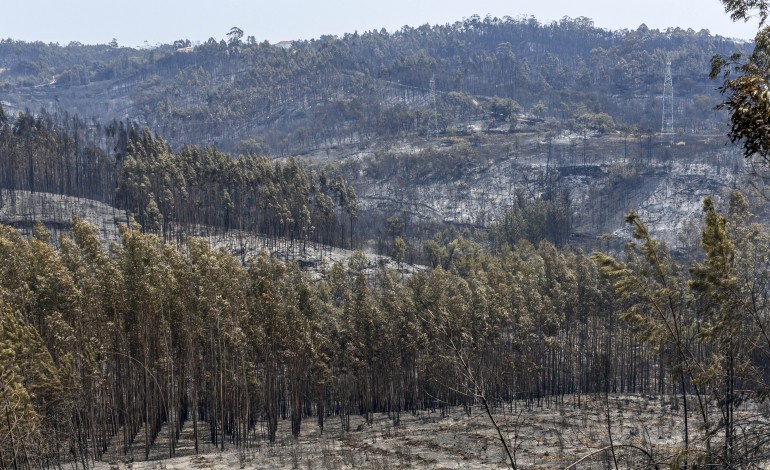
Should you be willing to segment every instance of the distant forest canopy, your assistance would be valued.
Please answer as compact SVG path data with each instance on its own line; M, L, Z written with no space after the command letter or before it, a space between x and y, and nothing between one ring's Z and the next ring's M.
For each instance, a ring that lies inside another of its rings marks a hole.
M234 26L225 40L212 39L194 46L186 39L149 49L131 49L116 45L48 44L4 40L0 42L0 84L7 110L20 111L26 107L73 112L105 122L114 118L134 120L162 134L175 149L185 144L210 144L231 152L286 155L343 143L366 142L377 138L465 130L468 123L481 120L510 123L513 131L519 117L561 121L563 128L605 130L634 126L651 130L660 129L662 89L666 58L671 58L675 95L675 126L686 133L722 128L724 122L712 110L717 101L716 84L708 79L710 59L716 54L727 56L751 46L701 30L652 30L643 25L635 30L610 31L595 27L589 18L564 19L543 25L534 18L498 18L473 16L455 24L403 28L395 32L371 31L293 42L289 48L257 42ZM435 113L430 91L432 80L435 88Z

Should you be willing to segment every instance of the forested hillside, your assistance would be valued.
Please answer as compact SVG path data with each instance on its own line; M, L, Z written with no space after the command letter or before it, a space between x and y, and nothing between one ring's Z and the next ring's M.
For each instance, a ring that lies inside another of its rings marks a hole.
M533 18L473 17L451 24L366 32L277 45L258 43L235 26L223 39L194 45L187 39L146 49L72 43L65 45L0 41L0 79L4 107L11 123L20 115L42 119L75 142L62 150L73 165L87 165L92 175L99 174L100 193L88 196L133 211L144 227L148 209L169 238L178 225L207 223L225 228L252 229L344 246L355 245L391 255L395 236L408 242L407 259L424 262L421 246L449 224L460 228L484 228L504 220L509 206L558 200L545 237L558 245L572 243L590 250L596 237L617 231L627 210L645 205L660 227L682 228L680 221L693 219L703 195L723 196L726 189L743 180L745 172L725 147L723 114L714 112L718 83L708 79L711 57L742 51L747 45L699 31L675 29L607 31L583 17L542 24ZM247 194L267 170L253 163L253 156L296 156L302 164L309 162L306 190L300 180L263 190L276 195L296 183L308 203L271 203L258 210ZM664 141L656 135L661 123L663 75L670 58L675 91L673 107L677 136ZM132 128L138 137L146 125L153 140L163 139L150 153L182 156L172 164L147 164L147 150L123 162ZM225 163L203 175L179 167L199 158L215 164L202 145L243 157L237 165ZM199 177L217 180L218 189L188 197L186 184ZM686 161L708 164L707 180L685 177L693 173ZM82 194L83 185L69 183L65 194ZM7 188L34 189L32 181ZM677 241L678 234L671 230L665 240ZM385 222L396 216L398 231ZM17 177L31 172L16 165ZM327 185L316 179L323 168ZM147 174L151 187L138 179ZM87 147L88 155L73 157ZM28 155L14 161L32 162ZM332 238L331 227L340 227Z
M270 246L323 246L365 250L411 263L430 264L432 243L445 243L460 235L475 236L489 250L524 239L536 244L545 239L559 247L570 245L588 250L623 246L623 216L634 207L647 217L654 232L682 256L691 257L697 242L698 213L702 197L711 196L720 201L732 186L744 185L762 214L763 180L751 177L736 151L714 143L714 137L681 136L680 146L663 143L652 133L597 135L587 138L565 138L550 134L544 142L535 136L510 138L507 134L491 134L476 142L472 136L415 140L408 145L383 146L371 153L312 165L299 156L276 160L250 155L231 156L212 147L185 146L176 152L162 138L131 124L113 123L107 126L75 116L21 113L14 118L4 114L0 120L0 149L4 163L0 168L0 219L28 230L35 220L48 220L54 229L67 228L72 211L64 214L56 203L22 209L15 199L29 193L58 194L102 202L120 212L123 222L130 213L146 232L162 235L166 240L185 241L188 236L211 232L238 238L242 245L264 236Z
M289 48L256 42L234 27L225 40L212 39L192 47L188 39L150 49L135 50L116 46L50 45L3 40L0 44L0 80L6 108L16 111L45 109L79 114L103 122L128 119L150 127L177 148L185 144L215 144L223 150L288 155L345 143L366 143L377 139L458 130L476 120L508 121L513 129L519 112L535 119L557 119L569 127L608 130L617 126L656 130L660 128L662 83L666 59L671 58L676 94L676 126L686 132L715 128L721 120L710 110L716 103L713 83L708 80L709 62L715 54L727 55L744 50L744 45L703 31L671 29L665 31L651 30L643 25L633 31L610 31L595 27L590 19L576 18L543 25L533 18L481 18L475 16L453 24L402 28L398 31L372 31L291 43ZM430 92L433 79L435 101Z
M767 329L767 227L756 223L742 194L732 194L725 220L707 203L701 251L692 246L689 253L704 264L677 263L634 214L628 218L638 243L629 246L622 262L602 254L593 261L558 237L569 223L563 198L518 196L501 221L483 232L440 230L420 247L419 256L432 270L410 274L373 265L360 253L344 264L319 266L314 276L267 254L245 260L189 236L199 225L269 237L279 243L323 242L346 246L359 244L357 197L346 180L291 159L276 161L246 155L235 159L210 147L185 147L175 153L160 137L134 127L85 125L78 117L22 114L12 119L3 114L0 136L4 206L16 205L9 198L40 192L103 200L143 222L122 227L120 240L110 246L89 223L76 218L57 240L39 224L27 240L11 227L3 228L0 243L4 412L11 421L0 422L2 466L54 466L64 462L86 466L101 458L147 457L161 433L170 457L183 435L221 447L242 447L277 439L278 420L291 421L291 434L331 419L345 427L354 414L372 422L374 413L386 413L397 427L402 413L484 405L492 412L513 401L529 407L564 406L564 398L603 393L677 394L686 428L679 430L685 444L656 454L658 460L762 461L761 440L767 425L740 410L744 400L762 404L767 382L766 341L753 342ZM401 265L415 240L402 238L405 223L398 215L383 222L388 234L383 243ZM408 177L420 179L419 167L432 159L398 162L381 159L381 172L411 167ZM626 170L657 167L656 158L645 159L629 161ZM476 154L472 146L458 146L456 163ZM598 166L579 165L568 171L588 177ZM616 186L635 181L633 174L616 173ZM722 450L733 441L744 443L742 450ZM452 166L452 153L439 160Z

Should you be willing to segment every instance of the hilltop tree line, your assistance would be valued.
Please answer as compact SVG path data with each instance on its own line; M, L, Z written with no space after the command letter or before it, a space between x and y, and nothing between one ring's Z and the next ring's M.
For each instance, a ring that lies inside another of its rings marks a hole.
M47 84L53 75L56 85L34 93L37 98L56 95L56 105L67 109L67 100L78 93L78 87L107 80L115 81L113 88L130 101L129 116L150 127L173 143L215 144L231 152L255 152L285 155L349 142L364 142L383 135L396 136L442 132L475 120L516 122L516 115L523 110L536 119L555 118L579 127L589 123L603 129L632 124L656 130L662 113L658 102L667 54L671 54L678 105L677 125L690 132L719 125L710 110L717 103L712 84L706 79L710 59L716 54L727 56L742 50L742 45L702 30L652 30L643 25L635 30L610 31L595 27L589 18L567 18L544 25L533 18L473 17L451 24L402 28L393 32L375 30L294 42L286 49L235 32L226 40L211 39L193 47L188 39L146 50L72 44L64 46L6 40L0 42L0 66L8 70L1 78L7 91L26 93L24 83ZM78 101L79 112L106 120L115 117L82 101ZM436 115L428 92L433 79L436 91Z
M22 113L11 120L0 108L0 184L14 199L16 190L53 193L95 199L132 213L145 230L163 235L167 239L180 239L205 227L213 227L226 232L232 230L265 234L272 240L282 238L291 243L313 241L332 246L351 245L358 207L355 191L340 177L333 178L322 171L312 171L292 157L283 163L249 154L234 158L211 147L185 147L176 153L160 138L133 125L115 121L104 127L94 122L84 122L75 116ZM0 201L8 205L14 201Z

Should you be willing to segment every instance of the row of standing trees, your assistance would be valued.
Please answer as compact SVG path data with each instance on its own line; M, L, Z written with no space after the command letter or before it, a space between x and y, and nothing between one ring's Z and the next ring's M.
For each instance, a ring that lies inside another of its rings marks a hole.
M398 425L400 414L475 402L472 393L464 393L468 378L456 367L449 350L463 354L484 379L486 396L494 403L522 398L532 405L558 402L567 394L589 393L608 388L632 393L669 387L655 371L659 357L633 340L631 331L614 320L611 296L593 264L579 253L525 243L498 259L477 253L455 254L450 272L439 268L407 278L385 269L373 276L363 255L354 255L346 266L335 263L318 282L299 269L263 255L243 266L238 259L195 238L182 247L164 242L161 237L125 227L121 241L107 250L89 223L75 219L71 235L60 237L57 250L41 225L28 241L8 226L0 234L0 299L3 310L0 351L13 359L3 362L2 409L17 424L0 423L1 466L50 466L67 459L85 466L107 452L149 451L162 429L172 456L182 429L192 430L197 444L205 433L216 446L248 446L261 439L275 441L278 420L288 419L295 438L310 417L322 428L328 419L339 419L345 429L351 416L387 412Z
M670 461L745 465L761 457L767 424L740 412L744 403L762 401L767 396L770 314L768 310L770 237L766 227L752 223L742 198L736 194L727 220L707 201L703 241L706 257L687 274L649 234L635 215L629 216L639 243L630 245L624 262L596 254L598 265L579 252L524 241L493 256L461 239L452 242L452 257L437 268L408 277L386 269L373 273L362 253L329 267L317 281L296 267L263 255L246 263L195 238L180 246L129 227L123 228L121 241L106 249L92 225L75 218L71 234L59 238L56 248L41 225L28 240L9 227L0 228L0 354L4 356L1 387L0 458L4 467L54 466L66 459L86 466L109 451L143 450L145 457L162 430L172 456L183 428L192 431L197 446L205 434L217 447L252 445L259 440L276 441L279 420L290 420L292 436L298 437L310 417L321 429L329 419L340 420L345 430L354 414L371 421L374 413L387 413L397 426L402 413L482 402L491 407L517 399L527 406L560 405L565 397L599 392L680 394L686 419L682 446ZM612 279L618 298L600 272Z
M114 122L104 127L69 116L23 113L11 120L0 107L0 184L4 189L46 192L95 199L133 213L144 229L180 240L206 226L226 231L237 230L264 233L272 239L284 238L290 241L311 241L340 246L353 244L352 235L358 213L358 202L354 189L342 179L330 177L323 172L313 172L292 157L283 163L248 154L235 158L209 147L185 147L176 153L161 139L132 125Z

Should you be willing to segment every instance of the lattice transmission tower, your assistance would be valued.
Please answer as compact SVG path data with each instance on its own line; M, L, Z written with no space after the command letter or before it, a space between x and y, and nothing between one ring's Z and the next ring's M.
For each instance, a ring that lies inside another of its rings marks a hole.
M438 129L437 112L436 99L435 74L432 74L429 84L430 89L430 93L429 97L432 108L431 120L430 125L430 131L432 135L438 135Z
M671 70L671 63L670 56L667 56L665 75L663 87L663 96L662 103L663 105L661 135L663 136L667 135L672 136L674 135L674 111L673 86Z

